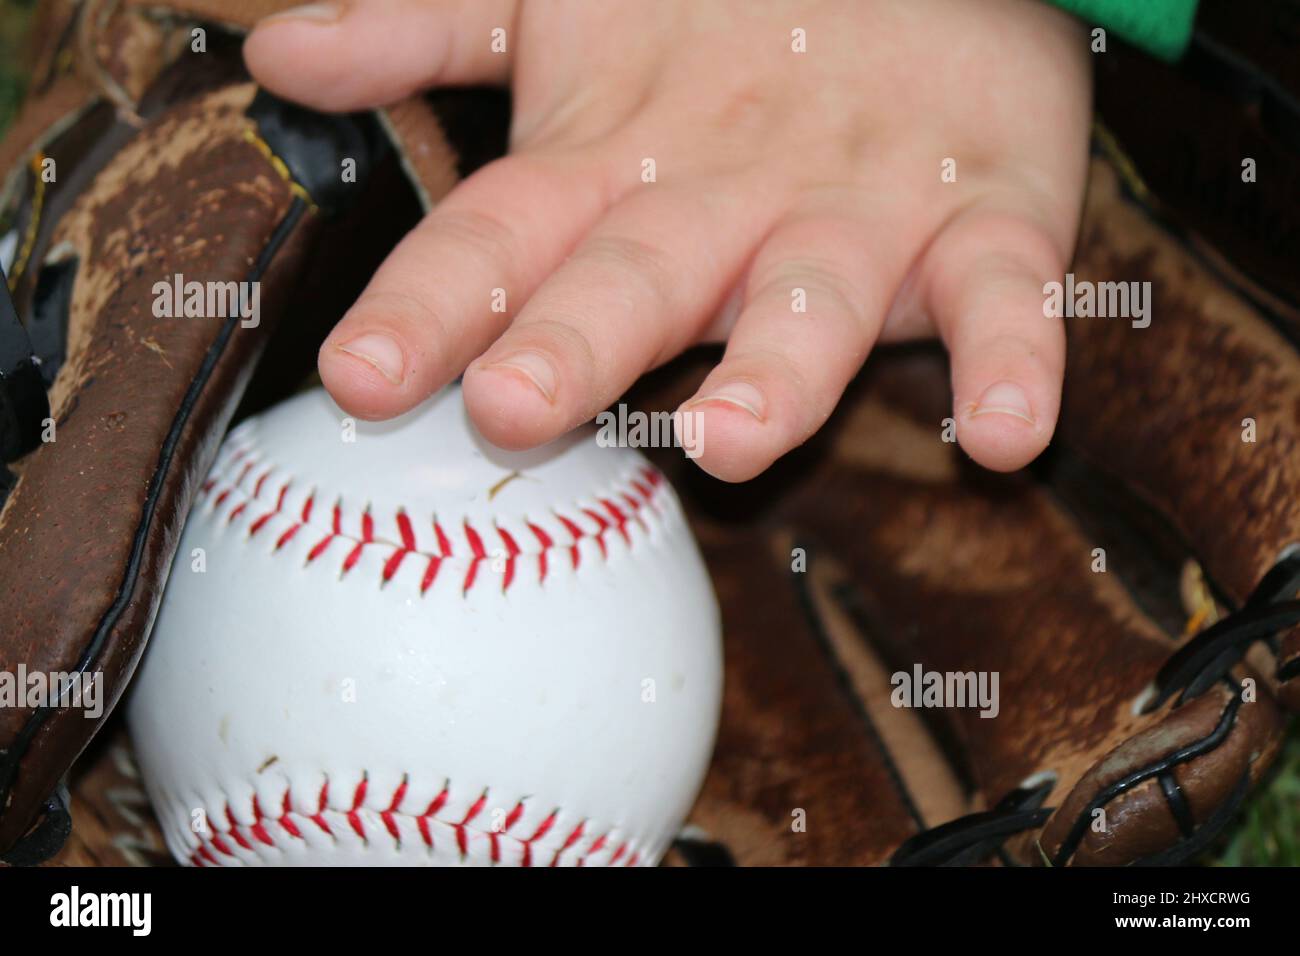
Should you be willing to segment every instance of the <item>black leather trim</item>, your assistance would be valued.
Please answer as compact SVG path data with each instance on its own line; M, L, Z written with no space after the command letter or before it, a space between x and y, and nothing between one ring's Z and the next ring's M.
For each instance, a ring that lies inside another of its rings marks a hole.
M3 274L0 270L0 463L12 462L39 445L44 420L50 416L45 386L29 335L19 319Z
M304 189L323 213L333 215L346 210L362 191L377 161L389 145L372 113L322 114L285 101L260 88L245 113L257 124L258 134L285 165L296 183ZM347 159L355 160L355 179L344 181L343 162Z
M227 319L191 383L169 429L150 483L140 522L137 527L128 564L114 600L88 641L71 673L86 673L94 663L121 615L129 605L135 590L146 541L150 532L164 481L173 467L175 451L195 406L236 329L241 317L237 315ZM9 794L18 775L18 768L32 741L53 710L49 705L33 710L9 749L0 753L0 808L7 806ZM246 277L248 281L258 281L308 208L300 198L294 200Z
M44 264L38 274L27 327L33 350L40 363L40 372L47 388L51 386L66 357L66 345L73 288L79 265L77 257Z

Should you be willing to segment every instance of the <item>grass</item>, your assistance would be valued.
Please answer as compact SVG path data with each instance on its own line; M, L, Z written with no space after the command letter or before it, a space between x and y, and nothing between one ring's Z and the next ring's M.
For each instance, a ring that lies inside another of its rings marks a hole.
M1300 728L1293 724L1274 772L1261 791L1248 801L1246 810L1226 838L1226 845L1207 862L1221 866L1300 866Z
M15 116L24 90L24 77L18 65L23 61L19 54L22 35L35 4L26 0L0 0L0 131L4 130Z

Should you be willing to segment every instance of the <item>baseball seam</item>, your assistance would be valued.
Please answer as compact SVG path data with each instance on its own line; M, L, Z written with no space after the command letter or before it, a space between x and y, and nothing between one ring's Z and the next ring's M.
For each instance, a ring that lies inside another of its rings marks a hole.
M675 501L661 472L644 462L587 497L551 507L545 517L504 514L451 520L437 514L414 517L404 506L384 515L338 497L330 506L312 486L303 498L300 481L262 452L252 428L235 429L198 494L212 520L241 530L245 538L270 540L272 554L284 553L289 542L316 534L305 552L305 567L337 560L340 580L356 569L367 549L382 548L378 585L387 585L408 562L424 561L418 587L423 598L439 579L455 581L463 598L473 589L484 590L485 561L501 576L504 594L535 564L538 587L566 560L574 572L611 560L613 539L621 539L630 553L638 541L652 542L656 528L677 515ZM221 794L206 815L207 830L196 832L186 826L185 860L196 866L237 864L274 848L284 852L322 836L336 843L354 836L367 846L390 838L394 850L422 849L429 858L449 852L508 865L645 865L655 858L645 842L582 816L577 824L560 822L569 815L559 806L531 827L524 818L527 796L516 800L511 811L488 827L489 789L482 788L464 813L449 812L450 782L422 809L403 809L409 781L406 775L387 801L367 801L370 779L364 773L348 799L330 801L331 784L327 775L313 801L295 801L291 784L277 797L278 811L268 815L263 808L264 791L247 801Z
M618 838L612 828L591 839L590 832L599 829L587 818L566 829L556 828L562 811L554 809L526 836L511 832L525 815L525 799L519 799L499 827L487 829L477 824L489 804L489 791L484 789L460 819L438 816L450 802L450 783L445 784L421 814L401 809L410 785L406 775L382 809L366 805L370 778L364 773L347 804L330 807L330 782L327 776L317 796L315 813L294 808L292 788L285 788L278 817L266 815L256 794L251 799L252 822L239 822L228 798L219 817L207 816L208 830L192 834L200 840L187 859L194 866L220 865L241 860L233 845L262 856L262 846L284 850L295 840L305 842L304 830L311 827L337 841L336 827L353 833L367 845L383 831L389 835L396 850L403 850L402 821L412 824L428 854L436 853L439 839L450 838L463 861L471 854L471 841L488 841L487 858L494 864L503 862L502 843L515 847L516 858L505 862L529 868L549 857L549 866L558 866L565 853L576 851L575 865L582 866L594 858L602 857L600 865L633 867L647 859L634 840ZM214 820L224 817L226 829L217 829Z
M247 515L250 540L275 524L278 532L272 552L278 553L299 534L316 530L322 534L305 555L308 566L323 557L341 543L340 579L355 568L366 548L388 548L380 574L380 585L389 584L406 560L425 560L419 587L421 597L431 589L445 567L464 564L459 590L465 596L484 576L481 572L484 563L500 564L503 594L516 582L521 563L536 560L538 585L543 584L551 570L552 555L566 551L575 573L582 565L583 543L593 541L602 560L609 560L608 536L617 535L631 549L636 531L645 536L651 532L651 522L666 518L664 495L667 485L660 471L644 463L610 489L586 502L574 502L568 515L555 506L551 508L552 530L548 531L539 520L521 517L526 534L513 533L493 519L491 531L478 529L466 518L444 523L435 515L429 518L438 550L417 548L415 527L407 510L399 507L393 517L400 541L392 541L375 535L376 520L369 503L360 514L360 534L344 531L345 525L356 523L341 498L323 508L314 489L292 514L285 503L294 479L289 476L272 488L271 476L282 469L262 457L251 442L222 457L200 489L200 497L210 499L212 512L234 502L224 519L230 524ZM325 527L319 522L322 510L329 514ZM500 543L489 552L493 534Z

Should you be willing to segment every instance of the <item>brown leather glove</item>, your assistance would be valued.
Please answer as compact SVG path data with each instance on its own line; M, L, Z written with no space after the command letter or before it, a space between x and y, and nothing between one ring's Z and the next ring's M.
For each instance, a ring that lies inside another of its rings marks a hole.
M1091 191L1106 213L1089 219L1082 236L1079 278L1142 277L1153 283L1151 324L1139 330L1122 321L1080 320L1071 329L1060 442L1115 483L1114 507L1155 513L1168 524L1168 535L1209 585L1202 615L1208 625L1161 677L1161 695L1168 696L1206 687L1248 652L1289 708L1300 708L1300 647L1294 630L1300 619L1300 551L1300 502L1300 351L1281 329L1300 326L1296 307L1282 298L1254 299L1230 285L1193 251L1167 238L1139 206L1122 200L1116 174L1098 166Z
M714 768L693 818L714 859L831 863L1089 865L1172 863L1192 858L1220 832L1277 755L1283 718L1259 674L1240 664L1199 694L1153 706L1152 681L1179 648L1179 565L1160 566L1093 532L1099 516L1059 501L1078 498L1072 472L1003 476L982 472L943 438L943 420L951 406L941 357L905 354L877 358L840 407L825 433L770 474L739 488L692 476L686 467L673 474L701 532L727 619L728 687ZM807 832L791 833L790 814L819 800L826 810L807 814ZM843 754L857 784L843 781L828 754ZM949 691L932 699L923 692L937 674ZM650 406L671 407L674 396L639 397ZM919 828L921 832L886 847L879 842Z
M1190 54L1177 71L1119 51L1098 70L1098 97L1117 174L1097 168L1092 185L1093 214L1081 234L1079 279L1144 279L1153 283L1152 323L1145 330L1099 320L1072 322L1060 442L1111 480L1112 509L1141 514L1151 537L1169 541L1196 581L1196 623L1203 632L1161 677L1162 692L1172 694L1203 685L1245 654L1268 676L1286 707L1300 710L1300 606L1296 602L1300 560L1292 552L1300 523L1294 486L1300 467L1295 461L1300 329L1300 234L1294 217L1300 205L1300 74L1293 54L1300 22L1293 4L1243 5L1205 0ZM1160 222L1177 226L1177 240L1161 229ZM1135 87L1144 90L1140 105L1131 94Z
M1269 321L1119 190L1112 166L1097 162L1076 272L1081 279L1156 281L1154 322L1145 330L1096 319L1073 321L1062 447L1031 477L980 474L941 435L949 404L942 365L926 355L878 359L821 437L742 488L714 483L675 455L660 455L689 507L723 603L727 661L723 720L713 767L673 862L762 864L980 863L1077 865L1175 861L1195 855L1229 820L1276 754L1283 719L1272 694L1290 695L1285 662L1300 655L1300 632L1288 632L1287 569L1265 578L1291 536L1287 424L1296 377ZM0 239L13 234L15 314L25 336L0 335L3 443L22 451L0 517L0 585L17 608L0 620L0 667L101 669L115 701L139 656L193 490L264 346L297 371L310 367L313 336L329 327L409 220L454 181L452 158L423 99L385 111L378 136L362 117L328 121L254 95L231 42L200 62L186 54L193 23L242 28L281 3L135 0L78 4L60 1L47 6L31 104L0 149ZM0 714L0 849L19 839L98 723L69 714ZM148 313L153 281L178 272L206 280L246 280L257 266L265 288L259 329L196 319L166 324ZM375 151L365 187L406 221L340 209L332 219L308 159L320 153L334 173L350 127ZM919 671L949 675L997 678L996 706L895 706ZM669 410L690 394L704 367L687 359L640 387L640 407ZM67 821L56 802L10 857L27 863L49 852ZM72 801L99 816L107 750L98 747ZM1225 453L1221 417L1255 417L1270 438ZM84 828L60 860L115 860ZM1280 632L1281 673L1267 648L1241 659L1247 641ZM294 375L255 379L256 402L269 401ZM40 444L40 402L52 403L58 441ZM41 183L32 158L56 158L57 182ZM297 164L291 145L312 144Z
M0 148L0 236L12 257L5 263L9 290L0 309L0 448L6 468L0 488L0 588L6 599L0 627L0 672L101 676L101 714L51 701L0 708L0 858L17 863L37 862L57 849L69 827L60 781L120 697L143 650L190 502L275 325L297 313L327 324L356 296L375 260L426 206L456 180L456 160L428 103L413 99L375 115L325 116L288 105L256 89L244 73L236 40L212 21L244 27L285 3L107 2L59 0L43 6L36 30L30 98ZM185 312L184 282L205 283L208 296L198 315ZM354 231L356 216L379 205L388 212L366 234ZM195 26L206 31L203 52L191 45ZM373 245L340 253L363 234Z
M1151 281L1153 322L1144 329L1118 318L1067 319L1069 355L1061 429L1033 481L980 476L946 458L932 441L949 406L941 377L875 360L874 380L836 417L865 423L787 462L743 505L730 493L695 508L779 524L810 544L811 570L830 563L862 640L903 673L920 659L931 669L998 670L1005 702L997 718L982 719L966 710L926 711L977 812L951 822L936 818L895 857L901 862L1164 863L1193 857L1226 822L1275 755L1283 718L1273 701L1300 708L1300 625L1297 486L1300 433L1295 208L1300 189L1293 15L1273 5L1254 8L1208 0L1188 61L1173 69L1119 49L1098 60L1098 101L1103 120L1074 273L1081 282ZM701 814L714 790L744 791L745 776L706 791ZM755 723L754 704L723 719ZM1245 157L1259 164L1257 182L1243 179ZM813 774L812 748L791 759ZM918 408L914 396L928 387L935 403ZM1092 574L1095 547L1108 571Z
M1028 834L1005 844L1009 862L1118 865L1185 859L1218 832L1277 753L1282 721L1271 696L1245 667L1234 670L1196 696L1154 707L1149 686L1177 644L1134 599L1119 568L1098 563L1097 543L1045 488L1025 477L982 474L937 438L940 415L914 408L900 417L889 400L858 411L869 427L841 435L843 461L790 503L789 515L813 557L824 547L852 568L852 589L845 592L897 673L911 676L912 703L921 698L916 675L976 675L982 696L964 703L945 697L929 713L955 741L981 804L995 811L967 818L913 841L894 862L972 862L1000 847L1009 827L1020 826ZM943 371L929 389L922 374L910 374L899 394L942 394ZM890 449L888 456L867 451L873 446ZM1127 557L1107 552L1112 565Z

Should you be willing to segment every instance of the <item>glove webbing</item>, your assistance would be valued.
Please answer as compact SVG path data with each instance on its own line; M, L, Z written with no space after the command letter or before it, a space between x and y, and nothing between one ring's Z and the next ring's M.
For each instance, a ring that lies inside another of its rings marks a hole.
M1078 814L1065 840L1051 858L1038 846L1048 866L1067 866L1094 821L1094 812L1148 779L1155 777L1183 836L1174 847L1136 861L1133 866L1172 865L1182 862L1204 849L1228 823L1244 800L1249 787L1249 770L1245 771L1227 800L1198 828L1173 773L1174 768L1212 751L1225 741L1234 726L1242 695L1234 692L1213 731L1203 738L1120 779L1101 792ZM1009 793L993 810L967 815L919 834L904 842L890 859L890 866L973 865L996 852L1004 865L1016 865L1003 848L1003 842L1015 834L1043 826L1055 811L1040 804L1054 784L1050 782L1031 788L1020 788Z
M1179 693L1178 704L1198 696L1236 665L1255 642L1263 641L1276 653L1276 638L1281 631L1300 623L1300 601L1293 598L1300 586L1300 549L1283 556L1263 578L1242 606L1203 631L1173 654L1159 672L1156 679L1157 693L1143 712L1149 712L1160 707L1175 694ZM1286 681L1300 672L1300 657L1283 665L1276 674L1278 681Z
M1156 693L1142 711L1150 714L1177 694L1176 707L1200 695L1220 680L1235 688L1227 675L1255 642L1263 640L1275 649L1276 636L1283 630L1300 623L1300 600L1288 598L1300 588L1300 552L1299 548L1281 558L1263 578L1244 604L1188 642L1171 656L1155 678ZM1228 737L1241 703L1241 694L1234 692L1212 734L1112 784L1080 814L1055 856L1046 862L1056 866L1066 865L1087 832L1094 811L1146 779L1155 776L1184 838L1173 848L1137 862L1143 865L1167 865L1183 861L1204 848L1227 823L1243 801L1250 780L1247 770L1228 800L1197 829L1185 797L1172 772L1175 766L1212 750ZM1039 806L1046 793L1024 788L1009 793L994 810L968 815L917 835L903 844L891 859L891 866L956 865L974 862L996 851L1004 863L1010 863L1001 843L1013 834L1041 826L1053 811ZM1299 657L1278 668L1277 677L1282 682L1300 674Z

